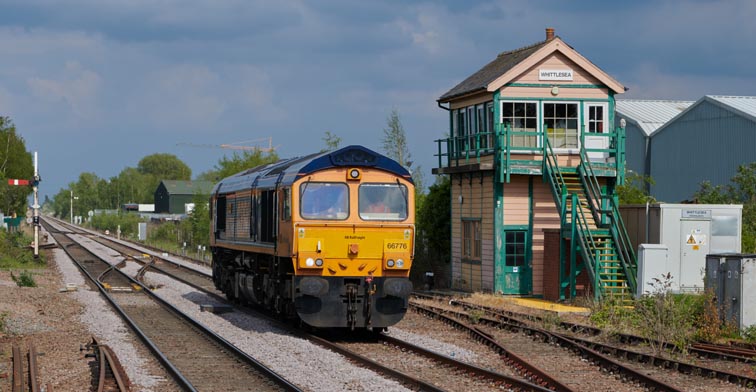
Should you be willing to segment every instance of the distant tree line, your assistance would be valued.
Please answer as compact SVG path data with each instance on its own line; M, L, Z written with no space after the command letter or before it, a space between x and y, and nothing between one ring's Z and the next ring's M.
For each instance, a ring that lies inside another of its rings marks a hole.
M17 132L15 126L10 118L0 116L0 211L6 215L16 214L23 215L26 210L26 199L32 191L31 187L25 186L14 186L8 185L8 179L19 179L30 180L34 174L32 154L26 148L25 141Z

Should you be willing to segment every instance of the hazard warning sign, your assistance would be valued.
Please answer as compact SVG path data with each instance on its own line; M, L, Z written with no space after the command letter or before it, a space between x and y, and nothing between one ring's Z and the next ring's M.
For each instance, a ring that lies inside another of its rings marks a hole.
M695 238L693 234L690 234L687 239L686 244L693 245L695 245L697 243Z

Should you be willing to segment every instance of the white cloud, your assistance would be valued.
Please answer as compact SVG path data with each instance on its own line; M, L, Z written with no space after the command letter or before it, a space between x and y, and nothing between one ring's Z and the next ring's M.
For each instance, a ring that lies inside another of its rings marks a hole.
M224 101L222 91L219 91L220 75L203 65L183 64L172 66L166 66L146 76L141 80L144 91L131 91L130 95L139 101L131 102L133 112L136 116L141 110L147 117L148 122L154 122L162 128L172 129L178 133L193 129L205 128L217 122L224 112L227 106Z
M35 98L45 101L65 103L74 115L81 118L91 118L97 114L97 97L101 84L102 79L99 74L91 70L83 68L80 64L74 61L67 62L60 78L54 79L48 79L40 77L31 77L27 79L27 84Z

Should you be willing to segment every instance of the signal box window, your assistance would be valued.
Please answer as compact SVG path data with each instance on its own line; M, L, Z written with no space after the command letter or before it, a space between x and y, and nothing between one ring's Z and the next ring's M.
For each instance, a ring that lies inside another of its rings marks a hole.
M509 267L522 266L526 265L527 256L526 251L527 231L505 231L505 265Z
M524 132L510 136L511 147L536 147L538 142L536 135L538 128L537 106L535 102L523 102L503 101L501 104L501 123L513 132Z
M307 182L300 187L301 198L300 209L301 216L305 219L344 220L348 218L349 214L349 191L347 185L343 183Z
M480 220L476 219L463 219L463 258L467 260L481 260L482 247L481 238L481 229Z
M579 144L578 131L578 105L575 103L544 103L543 108L543 116L544 122L547 128L547 134L552 148L578 148Z
M366 220L378 220L401 221L406 219L408 215L407 187L399 184L366 183L359 186L359 214L361 219Z

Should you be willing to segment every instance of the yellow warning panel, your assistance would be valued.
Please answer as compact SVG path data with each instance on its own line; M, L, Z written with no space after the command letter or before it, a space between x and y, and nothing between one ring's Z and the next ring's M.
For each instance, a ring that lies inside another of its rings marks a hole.
M690 234L687 239L686 244L693 245L697 244L695 238L693 234Z

